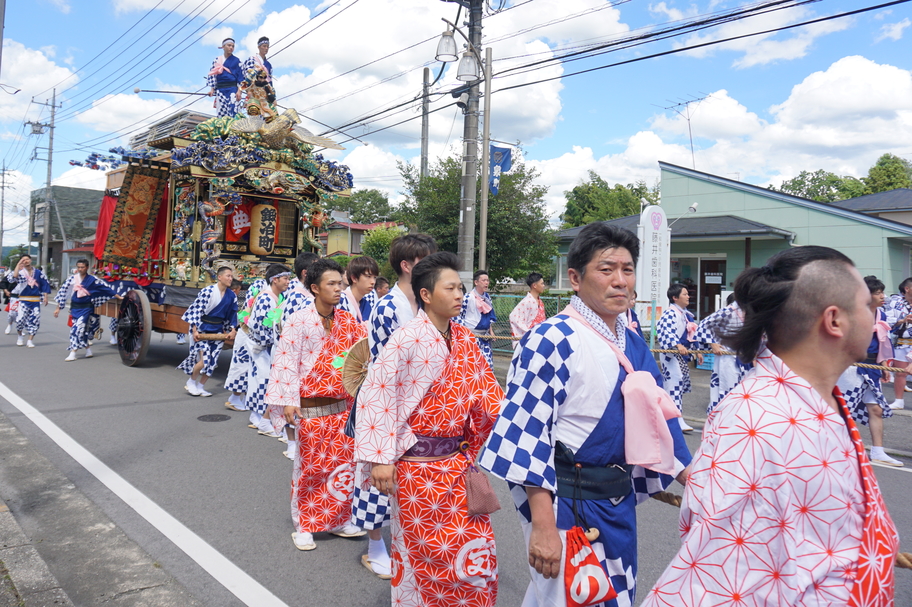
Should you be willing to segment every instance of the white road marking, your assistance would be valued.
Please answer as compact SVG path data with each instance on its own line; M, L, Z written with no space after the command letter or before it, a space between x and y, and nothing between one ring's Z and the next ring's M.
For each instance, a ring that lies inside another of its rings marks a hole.
M898 467L880 463L872 461L871 463L873 467L874 466L882 468L909 473L912 473L912 468L906 467Z
M246 605L260 607L288 607L286 604L198 536L93 455L44 415L0 382L0 395L21 412L68 454L205 570L209 574Z

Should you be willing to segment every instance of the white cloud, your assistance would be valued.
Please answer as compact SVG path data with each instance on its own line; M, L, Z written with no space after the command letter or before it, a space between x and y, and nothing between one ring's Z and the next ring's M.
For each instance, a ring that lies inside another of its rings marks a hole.
M115 95L107 95L93 102L92 107L80 113L76 117L77 122L84 124L95 130L106 133L113 132L129 126L129 130L140 128L154 123L166 117L175 111L170 102L160 98L150 99L144 99L133 94L119 94ZM113 142L100 144L107 148L116 144ZM125 145L130 135L125 135L121 145Z
M716 92L693 113L692 126L696 142L696 170L763 185L778 184L802 171L822 169L842 175L863 176L880 155L887 152L908 155L912 138L912 113L906 101L912 97L912 72L852 55L835 62L827 70L813 73L793 87L787 99L769 109L772 120L764 120L722 90ZM587 177L587 172L592 169L609 182L626 184L644 180L650 186L659 175L657 164L659 160L690 167L692 163L685 120L678 115L655 116L651 131L641 131L628 139L622 152L597 158L590 148L578 147L556 158L528 161L542 172L539 182L550 187L546 202L554 214L562 212L565 201L563 193Z
M733 62L734 68L745 68L777 62L798 59L805 56L816 39L827 34L844 30L852 25L852 19L844 18L810 25L789 32L752 36L690 51L686 54L695 57L706 57L722 51L734 51L742 55ZM695 45L749 34L753 32L774 29L812 18L814 13L805 7L796 7L767 13L725 24L704 35L694 34L682 42L675 44L676 48Z
M200 44L204 46L211 46L216 47L221 46L222 41L226 38L233 37L233 28L225 26L216 28L206 33L200 41Z
M440 64L433 61L437 38L444 28L441 17L453 18L455 7L423 0L375 0L357 5L358 19L328 19L351 5L351 0L331 8L311 25L308 20L319 11L296 5L267 15L261 24L243 38L241 57L254 53L257 37L268 34L273 44L270 60L277 70L276 87L280 102L327 124L342 125L390 106L417 98L421 91L422 65L429 64L435 73ZM554 19L548 15L574 14L593 8L592 0L537 0L534 8L521 7L485 18L485 43L493 48L496 74L529 59L504 59L532 53L551 53L552 46L566 41L602 37L629 29L620 22L620 13L605 0L594 5L600 10L582 17L535 28ZM495 96L492 127L500 139L531 141L550 135L560 116L562 84L557 80L537 87L502 92ZM418 148L421 121L416 119L369 137L373 144ZM430 115L430 146L443 148L452 124L452 109ZM418 100L377 123L353 125L350 130L357 136L417 115ZM529 74L497 78L494 89L563 74L558 64ZM456 87L455 66L450 66L433 91L443 93ZM349 74L344 72L427 39L431 40ZM433 97L432 109L454 102L448 94ZM385 81L393 73L408 72L401 77ZM307 32L302 40L285 49L289 43ZM461 116L453 139L460 137ZM345 50L341 53L339 45L344 40ZM508 38L518 30L525 33Z
M658 15L662 15L666 17L671 21L677 21L682 19L685 17L685 13L678 9L670 7L663 1L655 5L651 4L649 6L649 11L654 14Z
M228 22L246 25L252 25L261 13L266 0L214 0L206 2L199 15L207 19L211 18L224 19ZM196 12L201 5L194 2L185 2L181 0L128 0L113 0L115 12L119 14L136 11L146 11L156 8L162 11L174 11L180 15L185 16Z
M50 0L50 3L54 6L61 12L64 14L69 14L71 10L71 4L66 0Z
M18 245L28 241L28 214L30 206L30 194L33 188L44 186L33 186L33 180L31 176L18 171L10 171L5 179L6 190L3 210L4 224L4 246ZM27 216L22 216L23 210Z
M880 30L880 34L876 37L875 41L880 42L887 39L897 41L901 39L905 29L912 25L912 20L905 18L901 21L896 23L884 25Z
M12 39L6 39L3 44L3 60L2 83L22 90L16 95L0 94L0 121L21 121L29 105L29 101L33 96L37 96L36 101L50 100L50 88L62 81L66 80L67 86L78 82L78 77L67 78L73 75L72 71L53 62L46 53L39 50L31 49Z
M354 142L355 147L340 162L349 167L354 177L356 189L377 189L387 194L390 201L395 204L400 197L401 185L397 163L403 161L403 158L372 145L361 145Z
M77 166L66 171L51 181L53 185L98 190L104 190L106 186L106 175L104 170L94 170L84 167Z

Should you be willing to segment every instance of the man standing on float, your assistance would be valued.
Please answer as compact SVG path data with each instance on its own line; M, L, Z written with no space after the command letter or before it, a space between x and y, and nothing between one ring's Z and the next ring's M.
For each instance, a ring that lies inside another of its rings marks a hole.
M215 97L215 107L217 111L217 117L234 116L238 113L237 103L240 99L240 90L239 86L244 79L242 67L239 59L233 53L235 46L235 41L231 38L225 38L219 48L223 50L223 56L218 57L213 63L211 71L207 74L207 84L210 88L209 97Z

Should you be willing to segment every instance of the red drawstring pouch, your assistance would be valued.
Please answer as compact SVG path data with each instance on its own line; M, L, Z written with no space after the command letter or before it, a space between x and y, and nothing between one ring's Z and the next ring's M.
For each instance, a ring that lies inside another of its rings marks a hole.
M67 325L68 327L72 327L73 325L73 319L72 315L69 315L68 318Z
M606 572L599 561L581 527L575 526L566 533L566 556L564 578L566 594L566 602L568 607L586 607L596 605L613 599L618 596L611 583Z

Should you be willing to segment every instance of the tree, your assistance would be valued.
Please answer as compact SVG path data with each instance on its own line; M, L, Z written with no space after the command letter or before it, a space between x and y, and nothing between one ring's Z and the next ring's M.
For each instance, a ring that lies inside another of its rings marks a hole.
M548 188L535 184L538 172L517 159L515 154L511 171L502 175L498 195L489 197L487 247L488 269L493 287L504 278L522 279L534 270L548 276L553 275L553 258L557 253L556 232L549 227L549 217L543 200ZM458 241L460 206L461 160L454 155L437 161L430 167L426 178L420 179L417 167L411 164L400 163L399 169L404 181L406 199L397 212L398 219L435 237L440 250L458 251ZM480 213L476 213L475 233L476 255L479 236Z
M29 252L27 245L21 243L20 245L13 247L3 259L1 265L12 268L21 256Z
M626 186L619 184L611 186L594 171L589 170L589 180L582 182L571 190L564 192L567 202L564 214L562 215L563 227L567 228L585 225L594 221L608 220L638 214L641 208L641 198L645 198L648 202L656 202L660 194L657 186L650 190L643 180Z
M841 195L844 179L855 179L850 177L844 178L821 169L813 172L802 171L795 177L782 183L779 188L771 187L771 189L795 196L826 203L830 203L844 199Z
M372 223L389 220L393 213L386 194L376 189L361 189L353 192L350 197L339 197L326 211L341 211L350 213L352 222L361 223Z
M364 236L362 242L362 249L363 253L375 259L380 267L380 273L389 280L395 281L395 274L388 260L392 240L403 233L403 228L396 226L390 226L388 227L380 227L367 231Z
M887 191L899 188L912 188L912 163L890 153L886 153L881 156L869 170L867 177L863 179L866 187L866 193L875 193Z

